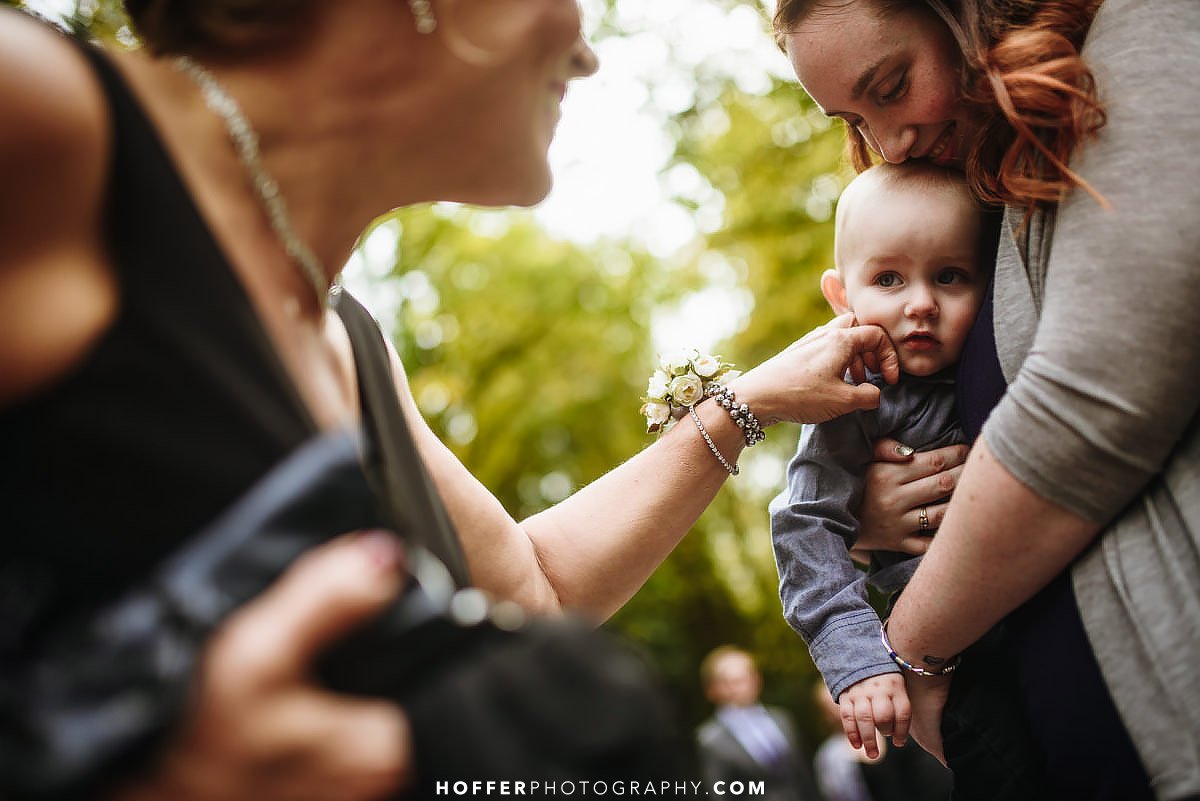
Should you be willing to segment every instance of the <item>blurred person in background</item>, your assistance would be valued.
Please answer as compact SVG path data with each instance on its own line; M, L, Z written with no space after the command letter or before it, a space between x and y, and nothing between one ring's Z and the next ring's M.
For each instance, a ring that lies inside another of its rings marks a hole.
M724 644L710 652L700 664L700 679L706 696L715 708L714 715L697 730L697 752L701 775L710 791L716 782L762 782L766 793L761 797L775 801L823 801L812 777L808 754L792 716L781 708L764 706L760 700L762 677L752 656L742 649Z

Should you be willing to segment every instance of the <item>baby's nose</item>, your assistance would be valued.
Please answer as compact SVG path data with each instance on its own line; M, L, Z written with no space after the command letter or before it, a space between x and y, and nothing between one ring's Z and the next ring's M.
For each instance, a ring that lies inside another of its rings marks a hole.
M905 310L906 316L917 318L932 318L937 316L939 308L934 294L926 288L918 287L911 292L906 301Z

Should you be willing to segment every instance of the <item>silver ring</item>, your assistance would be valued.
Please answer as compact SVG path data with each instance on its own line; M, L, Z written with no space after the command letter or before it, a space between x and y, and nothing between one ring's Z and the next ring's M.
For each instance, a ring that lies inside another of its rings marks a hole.
M922 506L919 511L918 524L920 530L924 531L930 529L930 523L926 506Z

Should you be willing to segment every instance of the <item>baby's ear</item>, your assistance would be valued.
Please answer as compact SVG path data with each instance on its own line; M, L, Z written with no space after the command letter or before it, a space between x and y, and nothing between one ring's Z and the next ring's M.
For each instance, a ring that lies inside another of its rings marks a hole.
M820 287L825 298L836 314L843 314L851 310L847 302L845 286L837 270L831 268L823 272L820 281Z

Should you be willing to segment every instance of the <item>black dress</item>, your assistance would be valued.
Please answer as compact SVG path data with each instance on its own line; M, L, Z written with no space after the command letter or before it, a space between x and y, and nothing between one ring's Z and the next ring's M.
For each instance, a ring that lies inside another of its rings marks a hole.
M85 47L110 104L113 143L105 207L107 243L119 285L119 309L113 322L83 358L49 388L0 412L0 650L31 647L39 632L78 610L94 608L125 590L187 536L197 531L317 429L229 264L199 214L156 133L121 77L100 51Z

